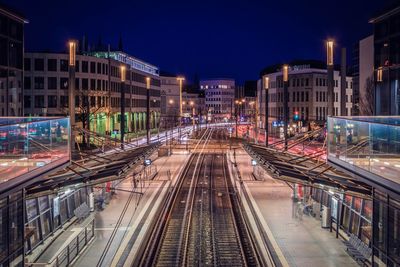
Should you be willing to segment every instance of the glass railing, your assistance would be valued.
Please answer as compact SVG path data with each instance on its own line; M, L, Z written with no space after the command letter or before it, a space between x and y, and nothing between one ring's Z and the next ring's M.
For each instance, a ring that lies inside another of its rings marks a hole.
M56 162L61 164L70 161L70 147L69 143L70 133L70 127L69 118L50 118L42 117L30 118L0 117L0 184L47 165Z
M381 177L400 183L400 117L346 117L340 118L331 116L328 120L328 160L343 166L356 172L359 169L367 171Z

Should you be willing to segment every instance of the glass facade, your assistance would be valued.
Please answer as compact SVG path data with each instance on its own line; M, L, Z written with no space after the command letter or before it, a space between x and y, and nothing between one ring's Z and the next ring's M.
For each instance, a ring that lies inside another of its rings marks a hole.
M23 196L21 191L8 195L10 196L0 199L0 266L23 266L23 236L24 232L23 225Z
M25 233L25 251L29 254L32 250L43 242L50 235L60 228L65 223L69 221L74 215L74 210L82 204L84 203L88 203L88 195L92 190L89 188L83 188L78 190L69 192L59 195L55 195L43 196L26 200L26 210Z
M373 251L372 260L373 266L400 266L400 197L396 188L400 183L400 117L356 117L340 118L330 117L328 121L328 161L346 169L356 175L367 179L373 187L372 202L345 196L343 200L342 228L347 231L358 235L361 240L371 245Z
M385 15L381 18L374 21L374 66L377 73L375 91L375 115L400 115L400 69L397 67L400 63L400 12L392 12L389 16ZM379 76L377 72L381 72Z
M0 171L2 174L0 178L0 184L7 182L22 175L55 162L64 163L70 161L70 148L69 141L70 133L69 118L45 118L0 118Z
M387 179L395 183L400 183L400 117L348 117L344 118L330 117L328 120L328 161L335 163L357 173L361 170L375 177Z
M24 22L22 18L18 20L18 16L10 16L9 13L4 10L0 6L0 116L21 116L23 111L22 98L23 76L23 53L24 31Z

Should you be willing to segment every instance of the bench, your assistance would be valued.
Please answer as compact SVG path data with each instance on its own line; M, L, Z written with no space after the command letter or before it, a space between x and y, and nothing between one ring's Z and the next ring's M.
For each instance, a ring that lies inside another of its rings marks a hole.
M357 261L361 266L365 266L369 260L369 257L370 259L372 253L372 249L366 244L353 234L351 234L349 240L345 240L344 243L345 244L347 248L346 249L347 253Z

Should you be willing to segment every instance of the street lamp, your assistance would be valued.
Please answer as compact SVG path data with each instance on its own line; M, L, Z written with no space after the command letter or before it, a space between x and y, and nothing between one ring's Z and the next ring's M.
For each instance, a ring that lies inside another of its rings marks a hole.
M269 91L268 93L269 85L269 77L265 77L264 87L265 89L265 143L267 148L268 146L268 140L269 136L268 134L269 128L268 130L269 116Z
M334 41L330 39L326 42L327 56L327 90L328 106L328 110L327 115L330 116L334 115L333 108L334 110L334 96L333 98L334 92Z
M180 107L179 120L179 142L181 139L181 134L182 118L182 92L183 82L185 79L186 78L179 76L181 77L177 77L178 83L179 81L179 103Z
M126 71L126 66L122 65L120 66L121 84L121 98L120 102L121 104L120 109L121 107L120 114L121 112L120 119L120 127L121 145L121 149L124 149L124 145L125 125L125 91Z
M193 134L195 130L195 111L194 102L192 101L191 100L190 104L192 108L192 118L193 130Z
M146 99L146 134L147 144L150 144L150 137L151 139L150 132L150 87L151 79L150 77L146 77L146 89L147 87L146 94L147 98Z
M69 81L68 85L69 107L70 124L71 128L71 138L70 142L71 148L71 152L74 151L75 147L75 136L73 128L74 128L75 124L75 74L76 68L76 41L72 40L68 42L69 52Z
M288 146L288 125L289 119L288 100L288 86L289 76L288 78L289 72L289 66L285 64L282 69L283 73L283 99L284 111L283 109L284 115L284 136L285 146L285 150L287 150Z

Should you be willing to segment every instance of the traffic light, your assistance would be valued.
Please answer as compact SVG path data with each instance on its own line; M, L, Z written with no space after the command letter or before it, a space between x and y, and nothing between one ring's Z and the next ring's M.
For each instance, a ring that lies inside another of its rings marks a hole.
M294 120L297 121L299 120L299 112L297 111L295 111L294 116Z

